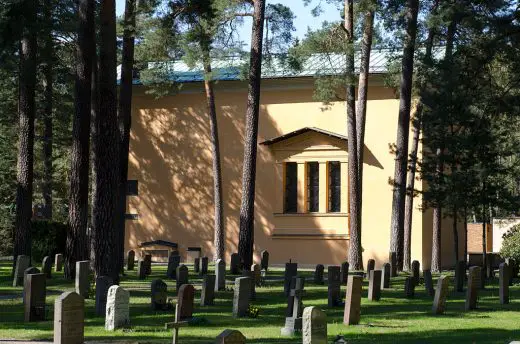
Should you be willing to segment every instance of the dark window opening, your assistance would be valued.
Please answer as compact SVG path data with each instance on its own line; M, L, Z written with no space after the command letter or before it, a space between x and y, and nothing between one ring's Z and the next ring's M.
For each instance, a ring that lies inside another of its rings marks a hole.
M138 181L136 180L127 180L127 196L137 196L138 194Z
M307 165L307 208L309 212L318 212L319 210L319 162L308 162Z
M297 175L297 163L293 162L286 162L285 165L285 179L284 202L284 213L297 213L297 182L298 184Z
M328 163L329 175L329 187L328 208L329 212L340 212L341 208L341 166L339 162L335 161Z

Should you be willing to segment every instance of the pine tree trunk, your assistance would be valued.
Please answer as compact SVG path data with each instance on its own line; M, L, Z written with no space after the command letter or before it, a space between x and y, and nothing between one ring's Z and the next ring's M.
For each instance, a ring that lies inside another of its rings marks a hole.
M211 75L212 71L209 53L209 47L203 47L203 61L205 76L205 86L206 98L210 123L210 130L212 151L213 163L214 197L214 212L215 220L214 237L215 253L214 260L225 258L225 232L223 212L222 185L221 167L219 141L217 116L213 86L211 79Z
M246 116L243 169L242 182L242 195L240 211L240 224L238 253L241 261L242 267L249 270L253 262L254 232L254 212L257 152L257 144L259 113L261 80L263 33L265 14L265 0L254 0L254 8L252 32L250 64L248 76L249 83Z
M442 267L441 262L441 243L442 215L442 211L441 200L437 200L437 203L433 211L433 217L432 240L432 254L431 271L436 273L440 272ZM436 170L438 180L440 181L443 169L442 158L442 149L438 148L436 152L437 161L437 165Z
M390 252L396 252L398 270L402 270L403 266L403 254L404 224L406 189L406 178L408 155L408 147L410 116L412 85L415 43L417 28L417 20L419 0L407 0L406 23L406 34L404 44L402 62L402 69L400 89L400 99L398 125L396 143L396 156L392 205Z
M483 216L482 223L482 277L483 277L486 270L486 260L487 256L486 247L486 227L487 223L486 210L487 206L483 205L482 212ZM485 186L483 189L484 193L485 191Z
M453 232L454 240L455 266L459 259L459 248L458 250L459 245L458 226L458 211L456 207L453 211Z
M65 276L70 279L75 277L75 262L88 259L88 250L87 231L89 207L88 203L89 195L89 161L90 155L89 140L91 108L91 102L92 56L95 52L94 38L94 0L80 0L78 8L78 38L76 50L77 61L76 66L75 97L75 111L73 119L71 158L69 205L69 222L70 230L67 236L65 255Z
M96 171L96 190L95 188L92 216L92 241L94 253L94 269L97 276L105 275L111 277L116 284L119 280L119 265L118 252L119 239L117 235L117 220L119 181L119 135L117 117L116 66L116 31L115 0L103 0L100 6L100 29L99 40L100 44L99 67L99 109L98 130L96 137L94 167Z
M468 208L464 207L464 214L463 212L464 218L464 224L463 222L464 228L464 255L463 259L467 267L468 246L467 248L468 239L468 235L467 216L467 209Z
M18 97L19 126L18 130L19 134L17 169L17 187L13 253L14 257L13 268L19 254L31 256L31 229L32 207L33 181L34 151L35 92L36 76L36 56L37 44L35 27L37 4L36 0L27 0L24 4L23 35L20 43L19 58L19 93Z
M92 220L93 218L92 211L94 208L94 196L97 191L97 171L95 166L95 162L97 159L97 147L99 127L99 68L98 61L97 44L95 44L95 50L92 56L92 69L91 92L91 120L90 133L91 147L90 158L92 162L92 166L90 170L91 173L90 182L91 180L90 191L91 212L90 217L90 229L88 237L88 252L90 259L90 267L93 271L95 258L93 240ZM96 32L94 32L93 38L95 43L96 36Z
M126 211L127 199L127 191L128 169L131 122L132 100L132 91L135 37L136 13L136 0L126 0L125 7L124 21L123 44L121 70L121 76L118 115L120 149L120 164L118 212L117 240L118 244L116 256L119 264L118 271L124 272L124 255Z

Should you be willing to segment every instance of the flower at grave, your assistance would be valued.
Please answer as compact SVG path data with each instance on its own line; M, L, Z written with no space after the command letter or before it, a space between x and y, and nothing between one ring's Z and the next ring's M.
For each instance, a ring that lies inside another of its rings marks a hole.
M252 318L257 318L259 314L260 310L259 308L251 305L248 308L248 316Z

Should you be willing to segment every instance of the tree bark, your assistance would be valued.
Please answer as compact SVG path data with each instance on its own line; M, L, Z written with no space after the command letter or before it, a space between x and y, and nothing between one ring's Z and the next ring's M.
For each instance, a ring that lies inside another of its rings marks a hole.
M464 207L464 214L463 212L464 218L463 222L464 228L464 255L463 259L466 264L467 267L467 258L468 250L467 245L468 241L467 232L468 234L467 217L467 209L468 208Z
M19 134L17 168L17 187L13 253L14 257L13 268L16 263L17 256L21 254L31 256L31 228L34 160L34 132L35 110L36 56L37 46L35 25L37 8L37 2L33 0L25 0L24 5L23 31L19 51L19 91L18 100L19 126L18 130Z
M111 277L116 284L119 280L118 238L116 234L117 222L119 176L119 136L117 116L116 67L116 27L115 0L103 0L100 5L100 27L99 40L100 44L99 67L99 106L98 131L96 135L95 156L94 163L96 182L96 187L94 195L92 218L92 240L94 252L94 269L97 276L105 275Z
M240 224L238 253L241 261L242 267L249 270L253 262L254 232L254 213L257 146L261 78L263 35L265 12L265 0L254 0L254 10L252 32L250 64L248 76L248 93L246 117L242 185L242 194L240 212Z
M70 229L67 237L65 255L65 277L71 279L75 276L75 262L88 259L87 227L88 223L89 175L90 142L89 135L90 129L92 61L92 55L95 54L94 33L94 0L80 0L78 6L78 38L76 50L77 56L75 90L75 110L72 127L71 167L70 174L69 209L69 223Z
M458 250L459 245L458 226L458 211L456 207L453 211L453 229L455 256L455 266L459 259L459 248Z
M92 69L91 92L91 120L90 133L91 147L90 158L92 162L91 173L91 183L90 187L91 203L91 210L94 209L94 196L97 191L97 171L95 166L95 162L97 159L97 147L99 127L99 86L98 57L97 46L95 43L95 50L92 56ZM90 261L90 266L93 271L95 258L93 240L92 219L93 217L91 213L90 231L88 237L88 246ZM94 42L96 42L96 31L93 35Z
M136 0L126 0L125 7L122 58L118 115L119 133L120 156L119 166L120 166L118 214L117 239L118 246L117 248L118 270L124 273L124 256L126 211L127 201L127 191L128 169L131 122L132 100L132 90L135 40L136 10Z
M404 224L406 189L406 178L408 155L408 145L410 120L411 100L414 59L415 43L417 28L417 20L419 4L419 0L408 0L406 14L406 33L404 44L402 62L402 70L400 88L400 99L398 125L396 143L396 158L394 176L394 183L392 205L390 251L396 252L398 271L403 269Z

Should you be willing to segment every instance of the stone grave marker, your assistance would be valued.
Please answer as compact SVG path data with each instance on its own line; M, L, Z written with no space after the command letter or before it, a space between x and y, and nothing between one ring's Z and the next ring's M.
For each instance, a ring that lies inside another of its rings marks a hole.
M239 274L239 270L240 260L238 253L233 253L231 254L230 265L230 273L231 275L235 275Z
M203 276L207 274L208 272L208 257L202 257L200 260L200 270L199 272L200 276Z
M215 344L244 344L246 343L246 339L243 334L239 331L230 329L226 329L216 337L216 339Z
M215 284L216 276L211 274L206 274L203 278L202 289L201 294L200 305L203 306L207 306L212 305L214 304L215 290Z
M52 276L52 262L49 256L45 256L42 261L42 274L43 272L46 276L46 278L50 279Z
M262 252L261 250L261 270L267 271L269 266L269 253L267 250L263 250Z
M256 298L256 294L255 283L252 271L243 269L245 270L242 271L242 276L251 278L251 282L250 287L251 288L250 293L250 300L255 300Z
M193 285L189 284L183 284L180 288L178 294L178 299L177 303L178 307L177 310L178 314L178 318L180 321L190 319L193 317L194 301L194 293L195 293Z
M169 255L168 261L167 272L167 277L172 279L176 279L176 270L177 268L180 264L181 257L178 255Z
M177 279L176 280L176 290L179 291L180 287L184 284L188 284L188 267L183 264L178 267L177 266L176 275Z
M314 276L314 284L323 285L324 283L323 274L324 276L324 265L320 264L318 264L315 269Z
M414 282L416 286L419 285L420 279L420 265L419 261L415 260L413 260L411 266L412 264L412 276L414 280Z
M304 284L305 280L303 277L294 277L294 289L291 289L289 300L288 309L287 313L291 312L290 315L286 317L285 326L281 330L281 335L286 336L293 336L296 332L300 332L302 330L302 326L303 304L302 299L305 294L304 288ZM292 308L290 304L292 298Z
M194 272L197 273L201 272L200 271L200 257L195 257L193 261L194 268Z
M367 276L366 274L367 279L369 278L370 274L371 271L375 269L375 260L373 259L369 259L367 263Z
M129 250L127 253L127 270L134 270L135 260L135 251L133 250Z
M427 269L428 270L423 270L423 273L425 288L429 296L434 296L435 292L434 288L433 287L433 282L432 277L431 270Z
M46 275L43 273L39 273L35 274L28 274L25 281L24 290L25 297L24 314L24 318L26 322L41 321L45 320L45 310L46 288Z
M323 311L313 306L311 307L306 307L303 312L303 322L302 326L303 344L327 344L327 322L326 315Z
M90 283L90 263L87 259L86 261L77 261L75 268L75 291L81 296L85 299L89 297Z
M355 325L359 323L360 317L361 297L363 277L362 276L350 275L348 279L347 286L345 305L344 314L344 319L343 321L345 325Z
M18 255L17 258L15 267L15 271L13 281L13 287L22 286L23 286L24 282L24 271L29 268L30 262L30 257L25 255Z
M55 272L61 272L63 268L63 254L59 254L61 253L55 255L55 261L54 265L55 269Z
M383 266L381 282L381 289L386 289L390 288L390 281L391 267L390 263L384 263Z
M139 280L144 280L146 277L146 270L145 261L141 259L139 259L137 263L137 276Z
M76 292L64 292L55 300L54 313L54 344L80 344L84 343L84 298Z
M249 307L251 287L250 285L252 282L250 277L239 277L235 279L234 293L233 302L233 317L237 318L239 317L243 317L247 316L248 307Z
M500 303L503 304L508 304L509 302L509 268L507 264L508 263L501 263L499 266L499 291Z
M486 269L485 273L486 273L485 277L489 279L494 277L494 270L493 265L494 267L494 261L495 255L493 254L487 254L486 261Z
M393 277L397 277L397 261L396 252L390 252L389 255L389 262L391 266L391 270L390 276Z
M109 288L108 292L106 308L105 326L105 330L112 331L119 328L126 327L130 324L129 304L130 296L128 291L118 285L114 285Z
M369 277L369 279L368 300L373 301L379 301L381 296L381 282L382 270L372 270L372 271Z
M291 317L293 313L294 300L294 296L291 292L295 289L296 285L296 280L297 276L294 276L291 281L290 289L291 291L287 297L287 304L286 313L286 317Z
M23 280L22 287L24 287L22 293L23 304L25 304L25 285L27 280L27 276L31 274L39 274L40 272L40 270L34 267L30 267L26 269L25 270L23 273Z
M349 267L349 263L346 261L344 261L341 265L341 273L340 280L342 285L344 285L347 283L348 279Z
M106 276L100 276L96 278L95 311L97 316L102 316L106 315L106 306L109 288L113 285L113 281L110 277Z
M466 294L465 310L472 310L477 308L477 302L479 290L481 286L481 278L482 280L481 272L481 268L477 266L473 266L469 268L468 279L468 284Z
M144 271L145 275L149 275L151 274L151 270L152 256L151 254L145 254L143 261L144 261Z
M290 261L291 262L289 262L285 264L284 283L284 292L286 296L288 296L290 292L290 286L292 278L293 277L297 275L297 271L298 267L297 263L294 263Z
M225 290L225 285L226 267L225 260L221 259L218 259L216 263L215 270L216 276L215 291Z
M455 274L455 290L458 292L463 292L464 288L464 280L466 276L466 265L464 261L459 261L456 263Z
M165 310L167 307L167 286L165 282L160 279L154 279L151 284L151 308L154 310Z
M445 310L446 304L446 300L449 290L449 276L440 276L437 283L437 287L435 291L434 301L433 303L432 310L433 314L443 314Z
M415 289L415 280L413 276L407 276L405 280L405 297L408 298L412 298L414 297Z
M328 306L331 307L342 306L341 292L340 287L341 287L340 274L340 266L328 266Z
M261 268L259 264L253 264L251 267L252 276L254 281L254 283L256 286L260 286L261 284Z

